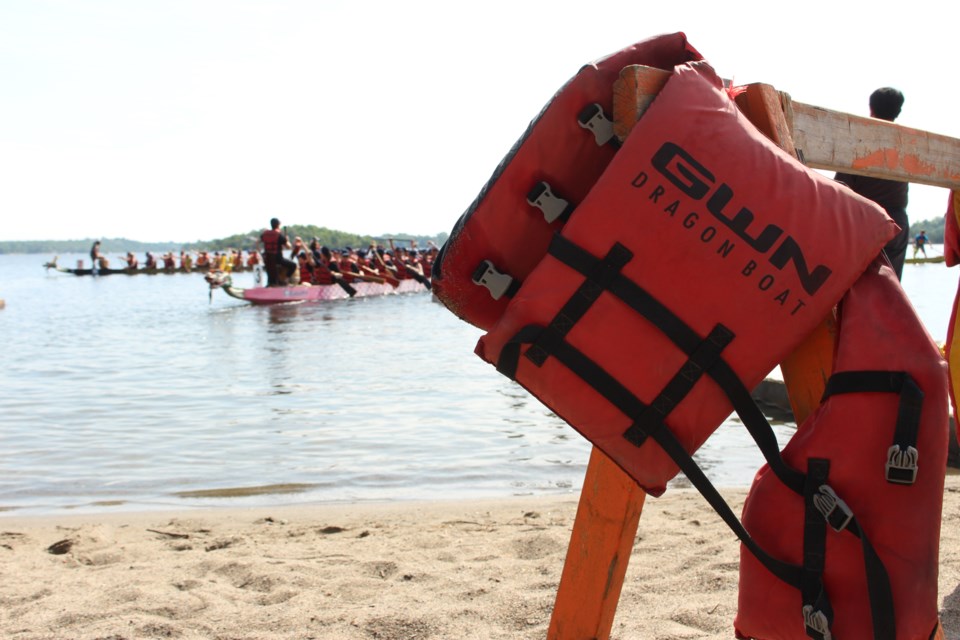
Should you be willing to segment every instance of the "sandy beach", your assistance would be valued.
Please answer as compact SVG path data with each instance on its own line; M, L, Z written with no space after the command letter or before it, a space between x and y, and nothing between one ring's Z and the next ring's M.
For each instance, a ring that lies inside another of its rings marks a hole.
M305 638L328 639L545 638L578 499L573 495L423 504L348 505L32 517L0 517L0 634L4 639L62 639L208 638L212 639ZM694 490L678 489L646 502L613 629L612 638L670 640L732 638L738 579L738 541ZM960 638L960 475L950 475L945 494L939 586L941 615L946 638ZM739 513L746 489L724 492Z

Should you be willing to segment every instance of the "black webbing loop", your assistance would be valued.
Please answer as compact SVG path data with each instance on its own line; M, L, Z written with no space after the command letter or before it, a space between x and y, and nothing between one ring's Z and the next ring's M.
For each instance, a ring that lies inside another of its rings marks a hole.
M632 259L633 255L623 244L615 243L602 260L596 261L585 275L585 279L556 315L539 337L524 354L529 359L537 366L542 366L555 347L587 312L600 296L620 274L620 270Z
M830 637L830 629L834 618L833 611L823 585L823 575L825 563L827 521L814 502L821 486L826 484L829 472L829 461L810 458L808 465L804 494L803 564L801 594L804 621L807 635L816 640L824 640Z
M745 387L731 367L721 357L707 373L725 393L753 438L772 471L787 486L799 495L803 495L804 474L786 465L782 460L776 436L762 412L753 400L749 390ZM701 336L658 301L628 278L620 274L610 285L608 290L654 325L682 351L689 356L697 349L702 340ZM549 247L549 254L583 275L589 274L598 262L597 258L560 234L555 234Z
M918 452L916 447L924 397L924 393L908 373L901 371L887 371L865 370L834 373L828 381L823 396L823 401L836 394L859 393L894 393L899 395L898 409L892 444L888 451L885 468L887 480L892 483L903 484L912 484L915 480L918 468Z
M543 327L536 325L527 325L522 329L502 347L496 366L498 371L512 380L516 380L516 372L518 364L520 351L522 345L532 343L537 340L543 331Z
M819 605L814 598L817 588L813 571L818 566L822 575L823 563L817 556L825 556L825 537L828 523L837 532L848 531L860 539L870 606L874 640L896 640L894 603L889 577L885 567L850 508L837 495L827 482L829 461L811 458L808 462L808 481L806 491L805 527L804 536L804 587L802 591L806 619L808 605L814 611L821 611L832 624L833 616L828 604ZM808 635L818 639L822 636L813 635L808 627ZM810 572L808 576L808 561Z
M774 575L787 584L799 589L802 583L802 568L776 559L761 548L745 529L739 519L708 478L666 425L662 422L654 425L646 435L654 439L678 466L682 472L735 534L748 550ZM631 435L634 431L632 426L623 434L627 440L633 442ZM624 407L619 408L624 412Z
M868 591L871 609L871 615L875 640L896 640L896 632L894 603L889 576L882 561L860 526L855 517L847 529L859 537L861 543Z
M699 491L711 506L751 552L769 571L789 585L799 589L801 585L801 567L780 561L766 553L746 531L739 519L693 459L663 422L656 422L646 434L653 438ZM590 358L564 340L552 344L551 355L627 416L634 420L644 415L648 407L618 381ZM538 341L544 330L543 326L529 325L519 331L502 349L497 365L498 370L514 380L521 344ZM635 433L632 427L623 436L638 446L644 442L633 442L630 434Z
M733 340L734 333L719 323L693 352L677 373L650 404L647 409L637 416L625 435L635 445L641 445L651 430L661 425L669 414L690 392L706 371L713 367L720 358L723 350Z

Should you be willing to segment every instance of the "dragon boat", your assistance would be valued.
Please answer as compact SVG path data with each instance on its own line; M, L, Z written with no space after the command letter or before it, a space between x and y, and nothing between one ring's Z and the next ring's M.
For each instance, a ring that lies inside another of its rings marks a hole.
M54 257L51 261L44 263L44 268L48 270L52 269L59 272L81 276L130 275L159 275L185 273L207 273L211 271L211 265L196 265L188 270L181 267L166 268L162 266L149 268L145 267L133 268L103 268L95 270L90 267L79 267L73 268L60 266L57 262L58 258ZM234 266L232 272L253 272L257 267L248 267L238 268Z
M257 286L245 288L234 285L231 275L221 272L212 272L204 276L210 287L211 298L214 289L222 289L228 296L257 305L315 301L337 300L350 298L415 293L428 291L428 283L413 279L394 280L395 284L380 279L372 280L358 280L356 276L352 282L341 280L334 284L315 285L305 284L278 286Z

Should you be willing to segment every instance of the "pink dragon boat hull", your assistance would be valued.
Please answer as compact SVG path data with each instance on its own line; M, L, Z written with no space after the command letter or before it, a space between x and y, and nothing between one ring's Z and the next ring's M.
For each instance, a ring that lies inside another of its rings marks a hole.
M232 297L255 304L269 304L346 299L352 297L363 297L422 292L427 291L426 285L412 279L404 279L395 287L388 283L380 283L356 281L349 284L356 293L352 296L341 285L301 285L277 287L264 287L242 288L227 283L220 287Z

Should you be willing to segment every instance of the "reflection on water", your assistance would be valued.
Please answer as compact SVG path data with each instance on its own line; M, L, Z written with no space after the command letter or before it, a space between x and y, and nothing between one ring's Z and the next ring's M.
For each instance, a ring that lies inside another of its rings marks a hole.
M290 502L461 498L577 491L582 481L590 447L586 441L530 395L472 354L480 332L460 321L425 294L261 307L254 307L216 292L211 302L203 277L196 274L94 278L43 272L43 256L0 256L6 307L0 314L0 330L5 339L3 395L0 401L0 511L27 513L67 508L92 509L271 504ZM742 424L729 419L695 456L718 485L747 485L762 461ZM903 284L923 292L917 305L935 339L944 340L956 276L937 265L907 265ZM775 427L782 443L791 435L791 424Z

